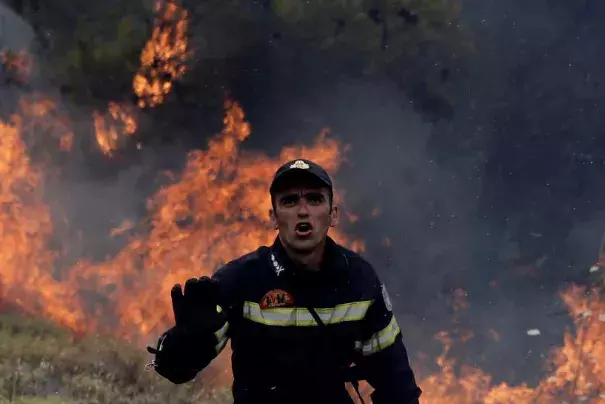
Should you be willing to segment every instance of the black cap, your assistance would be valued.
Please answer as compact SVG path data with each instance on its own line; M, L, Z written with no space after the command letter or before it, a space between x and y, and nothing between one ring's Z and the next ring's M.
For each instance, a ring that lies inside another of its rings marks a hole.
M289 177L293 174L307 174L314 179L326 186L332 191L332 181L329 175L321 166L309 160L303 159L297 159L288 162L281 166L276 172L270 187L270 193L273 194L277 185L283 184L285 179Z

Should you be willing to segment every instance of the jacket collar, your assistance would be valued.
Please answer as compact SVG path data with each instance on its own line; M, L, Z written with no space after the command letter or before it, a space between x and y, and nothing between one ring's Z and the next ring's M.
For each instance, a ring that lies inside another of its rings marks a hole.
M271 266L277 276L286 276L299 278L316 275L322 277L337 277L345 275L348 271L349 262L345 254L334 240L328 236L326 240L324 252L319 271L315 273L302 268L289 257L279 237L276 238L273 244L270 248L270 255L269 257Z

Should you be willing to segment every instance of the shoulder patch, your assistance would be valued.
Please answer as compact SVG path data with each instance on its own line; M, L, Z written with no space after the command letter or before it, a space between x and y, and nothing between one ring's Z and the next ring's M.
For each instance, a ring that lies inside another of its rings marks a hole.
M384 299L385 306L388 311L391 312L393 308L392 309L392 304L390 298L386 289L386 287L383 282L383 284L381 286L383 301Z

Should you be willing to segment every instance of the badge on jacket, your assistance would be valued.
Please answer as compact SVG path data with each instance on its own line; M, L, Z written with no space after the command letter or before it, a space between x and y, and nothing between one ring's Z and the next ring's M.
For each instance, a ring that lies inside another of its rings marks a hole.
M279 276L281 272L285 270L285 269L277 260L274 254L272 252L270 256L272 264L274 268L274 270L277 276Z
M259 304L261 309L266 309L282 307L292 307L294 304L294 300L291 294L285 290L279 289L271 290L264 295Z

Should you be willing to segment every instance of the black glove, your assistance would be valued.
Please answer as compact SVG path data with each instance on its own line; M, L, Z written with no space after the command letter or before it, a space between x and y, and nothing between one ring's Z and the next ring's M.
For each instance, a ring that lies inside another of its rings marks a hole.
M200 332L210 331L214 332L221 328L225 320L225 314L218 311L218 306L220 302L220 289L217 281L211 278L205 276L198 279L192 278L185 283L184 292L181 292L180 284L175 285L171 291L176 326L195 333Z
M194 278L187 280L183 291L179 284L174 285L171 291L172 306L176 325L164 333L160 337L156 348L147 347L148 352L156 356L151 365L161 375L176 383L180 383L190 380L216 356L216 348L217 340L215 334L226 322L226 314L218 309L220 298L220 290L216 281L205 276L199 279Z

